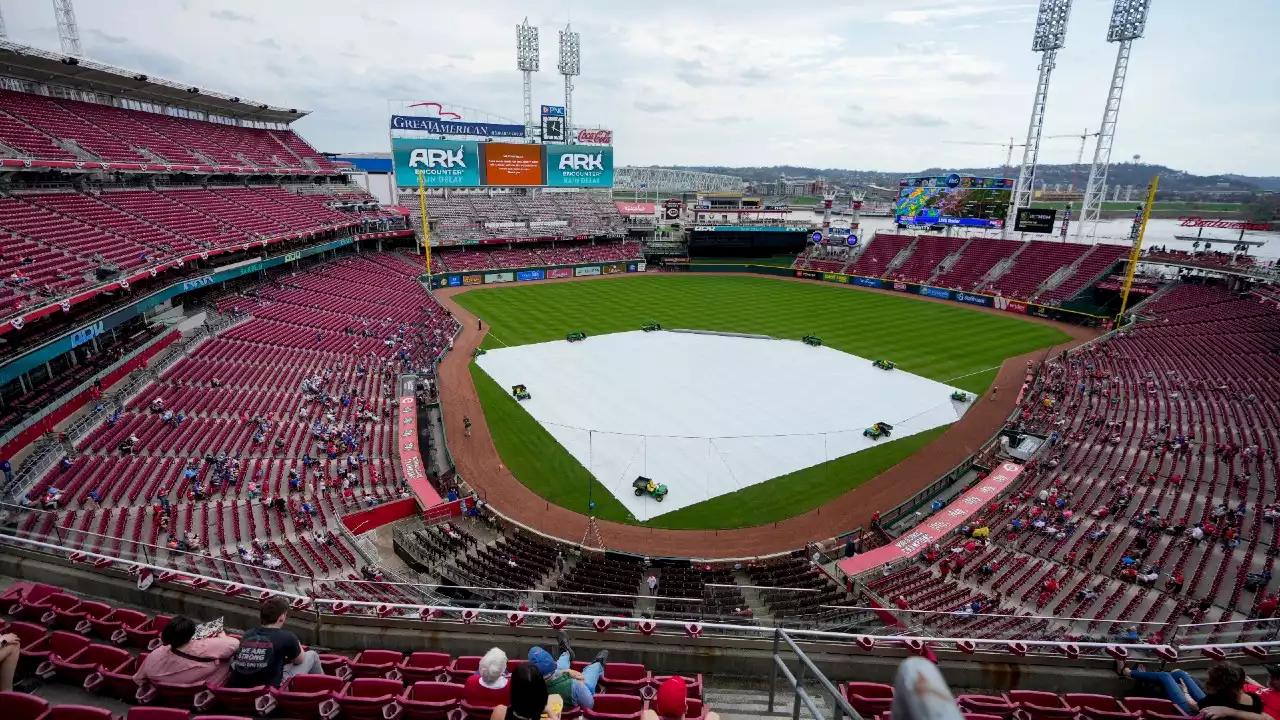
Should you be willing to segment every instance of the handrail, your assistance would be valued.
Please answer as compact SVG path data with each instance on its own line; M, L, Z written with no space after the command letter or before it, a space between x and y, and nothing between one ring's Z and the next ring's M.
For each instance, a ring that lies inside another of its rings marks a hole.
M768 709L769 715L774 713L777 674L780 670L791 687L794 698L792 709L792 720L799 720L802 702L815 720L825 720L825 717L819 710L803 684L808 677L816 679L825 691L834 709L833 720L841 720L846 716L853 720L862 720L862 716L853 708L847 699L813 663L781 627L774 630L773 645L773 665L770 679ZM784 641L800 662L800 672L799 677L794 676L779 653L779 640Z
M380 616L389 618L396 612L408 612L421 619L446 614L457 614L467 625L484 618L498 624L510 624L513 616L548 621L564 619L594 624L602 619L617 624L651 623L653 627L679 630L683 634L696 637L704 631L721 631L763 639L772 635L777 628L723 623L698 623L696 630L686 621L632 617L622 618L529 610L517 612L485 608L469 608L412 603L395 603L310 596L244 583L215 580L224 584L224 588L236 587L247 593L277 595L309 604L313 612L322 615L342 615L356 608L367 609ZM0 536L37 552L70 560L73 555L83 561L125 562L131 574L146 571L189 580L210 580L207 576L149 563L125 560L93 551L79 550L41 541L11 536ZM952 645L961 640L956 638L898 635L870 635L817 630L791 629L787 634L814 642L841 643L857 648L860 638L883 643L919 643ZM1079 649L1105 650L1123 648L1131 654L1147 657L1161 653L1176 654L1175 647L1166 644L1070 642ZM967 638L975 647L991 652L1008 652L1006 645L1013 639ZM1060 652L1068 643L1044 640L1015 640L1028 649ZM1266 641L1252 644L1261 648L1280 647L1280 641ZM400 615L399 620L410 619Z

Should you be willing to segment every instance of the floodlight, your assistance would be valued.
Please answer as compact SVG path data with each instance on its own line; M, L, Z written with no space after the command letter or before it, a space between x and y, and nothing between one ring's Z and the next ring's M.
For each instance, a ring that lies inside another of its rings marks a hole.
M1041 0L1034 33L1032 50L1038 52L1061 49L1064 45L1066 32L1071 8L1071 0Z
M580 75L580 34L572 31L568 25L564 30L559 31L559 59L558 70L560 74L575 76Z
M1113 42L1136 39L1142 37L1145 30L1145 24L1150 8L1150 0L1115 0L1111 17L1107 38L1108 42Z
M526 17L522 24L517 26L517 63L519 71L528 72L539 72L539 44L538 29L529 25Z

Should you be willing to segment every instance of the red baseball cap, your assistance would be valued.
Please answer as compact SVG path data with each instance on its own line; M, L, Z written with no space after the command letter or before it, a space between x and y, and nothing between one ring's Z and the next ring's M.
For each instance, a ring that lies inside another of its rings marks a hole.
M684 679L679 676L673 676L664 681L658 688L654 703L654 710L660 717L671 717L682 718L686 715L687 701L687 687Z

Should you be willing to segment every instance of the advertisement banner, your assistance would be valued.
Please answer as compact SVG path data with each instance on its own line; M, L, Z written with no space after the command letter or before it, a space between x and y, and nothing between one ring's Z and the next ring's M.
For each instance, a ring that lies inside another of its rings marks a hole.
M621 214L625 215L644 216L652 216L655 212L655 203L631 202L617 201L615 204Z
M463 285L463 280L462 276L456 275L452 275L447 278L449 287L455 287Z
M642 272L640 273L646 272L646 268L647 266L646 262L637 262L635 264L636 268L635 272Z
M554 268L549 271L549 278L566 278L575 276L572 268Z
M886 564L913 557L962 526L972 516L997 499L1019 476L1023 470L1023 465L1007 462L1001 464L986 477L940 511L932 515L890 544L838 562L839 567L849 578L871 570L878 570Z
M525 137L524 125L446 121L439 118L412 116L392 115L389 127L395 130L408 130L419 131L432 135L490 137Z
M623 265L613 264L602 266L602 274L616 274L624 272L625 269Z
M598 266L586 266L574 268L574 275L578 277L600 275L602 269Z
M823 280L830 282L834 282L848 284L850 280L849 276L836 273L823 273Z
M612 188L614 183L614 161L612 146L586 147L579 145L547 144L546 149L546 181L549 186L560 187L583 187ZM650 215L654 211L650 205Z
M1026 303L1001 297L994 297L993 304L996 309L1024 315L1028 313L1028 306Z
M909 283L898 281L894 281L890 284L887 280L885 283L885 287L889 287L895 291L915 293L918 292L920 286L913 283Z
M795 273L796 277L800 278L809 279L817 279L821 276L818 272L806 270L796 270Z
M530 270L520 271L516 273L516 279L519 281L543 280L545 276L543 270L537 269L539 270Z
M1052 233L1057 213L1056 209L1019 208L1016 213L1014 230L1018 232L1047 233Z
M468 286L481 285L483 282L483 275L467 275L462 278L463 285Z
M977 295L961 292L956 292L953 299L959 302L974 305L988 307L992 306L992 298L984 295Z
M453 141L433 139L392 138L392 150L397 186L407 188L418 187L417 170L423 170L426 187L473 187L481 184L477 144L472 141Z
M577 144L604 145L612 145L613 130L601 129L593 129L583 128L578 131L576 138Z
M951 299L951 291L944 289L927 286L920 286L918 291L920 295L928 297L943 299Z
M485 143L481 145L483 152L484 184L494 186L539 186L543 184L542 147L538 145L501 143Z
M396 442L403 476L409 485L420 507L424 509L438 505L442 499L429 482L418 444L417 400L414 394L416 387L416 376L405 375L396 380L399 387L398 414L398 422Z
M1063 314L1040 305L1030 305L1023 303L1017 303L1025 309L1025 314L1043 318L1055 318ZM1011 311L1018 312L1009 307ZM1011 301L1010 306L1015 305Z
M874 288L879 288L883 286L883 284L881 280L875 278L855 277L853 279L853 283L860 286Z
M484 275L484 283L487 284L512 282L514 279L514 274L511 272L498 272L496 273L488 273Z

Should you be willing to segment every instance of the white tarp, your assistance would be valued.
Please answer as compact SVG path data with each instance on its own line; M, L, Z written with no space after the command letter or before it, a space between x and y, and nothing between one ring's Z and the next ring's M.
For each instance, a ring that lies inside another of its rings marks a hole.
M873 367L870 360L824 347L809 347L800 342L688 333L636 331L591 337L582 342L558 341L491 350L476 361L504 390L524 383L532 397L520 404L641 521L876 445L862 431L877 421L892 424L894 440L957 421L967 406L949 399L955 388L900 370L886 371ZM667 484L670 492L662 503L634 495L631 483L639 475Z

